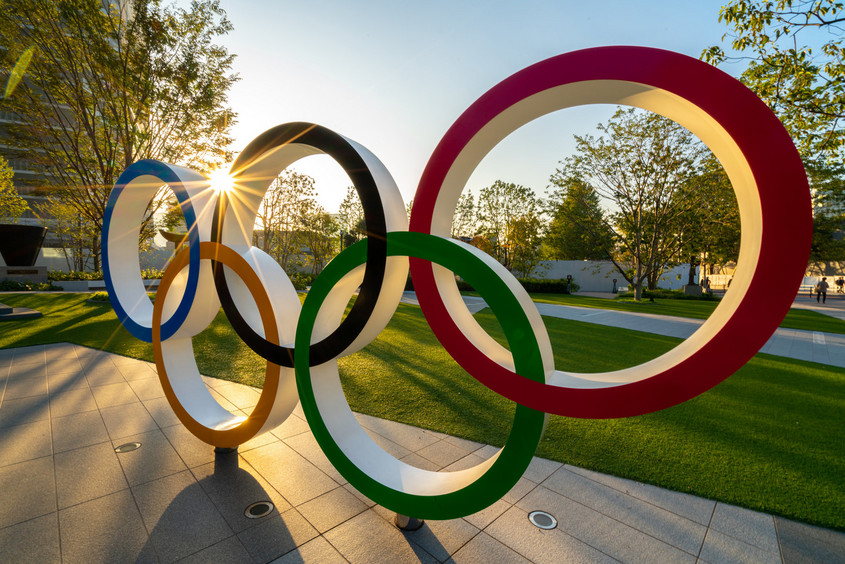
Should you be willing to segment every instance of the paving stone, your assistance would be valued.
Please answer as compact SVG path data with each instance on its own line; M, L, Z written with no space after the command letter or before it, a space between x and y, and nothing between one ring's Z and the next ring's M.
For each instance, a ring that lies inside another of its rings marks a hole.
M345 558L354 563L412 562L435 563L436 559L417 544L409 543L400 530L383 519L370 509L347 521L324 534L324 538ZM363 535L361 531L368 531ZM378 539L377 543L372 541Z
M421 528L415 531L404 531L403 533L406 539L419 546L439 561L444 561L466 544L479 533L479 529L462 519L455 519L451 520L426 520Z
M441 440L434 434L419 428L366 415L360 414L355 414L360 424L368 430L374 432L411 452L415 452Z
M788 564L809 564L819 562L831 563L838 562L845 562L845 533L821 528L777 517L775 519L780 547L784 562Z
M96 410L97 405L92 392L83 378L84 387L80 387L62 390L61 392L55 394L51 392L49 400L50 406L50 415L55 418L63 417L69 415Z
M636 529L692 554L698 554L707 531L707 527L684 518L619 491L569 471L565 468L560 468L542 484L547 488L569 499L619 520ZM523 510L530 511L526 504L517 503Z
M124 490L59 511L59 518L61 534L62 563L95 563L133 562L146 563L157 562L155 553L130 491Z
M90 411L52 419L52 436L54 452L61 452L108 441L109 437L99 411Z
M469 453L471 453L485 446L484 444L453 436L445 435L442 440L459 447Z
M37 517L52 513L57 511L53 461L52 457L48 456L11 465L0 467L0 528L16 524Z
M444 440L442 440L416 451L417 454L430 460L441 467L445 467L467 456L469 452L462 448L454 445Z
M521 501L517 508L525 512L535 510L543 510L554 516L558 522L557 530L573 537L605 554L619 560L633 562L695 562L696 557L633 528L622 522L602 514L590 508L562 496L540 485ZM509 539L503 539L509 545Z
M141 402L127 382L122 382L118 383L103 385L92 385L91 390L100 409L116 406Z
M452 472L466 469L474 467L485 462L486 460L473 454L469 454L442 469L443 471Z
M479 529L484 529L511 507L512 505L501 499L486 508L478 512L465 517L464 518L465 520Z
M7 378L5 391L3 396L4 401L13 399L37 396L44 396L48 393L47 380L46 375L43 374L34 376L30 375L16 375L12 373Z
M103 386L113 384L125 383L125 379L114 364L109 361L103 361L96 363L87 365L83 363L86 378L90 387Z
M492 562L497 562L513 564L529 563L530 561L525 558L484 532L482 532L474 537L463 547L448 560L447 563L462 564L488 564Z
M523 477L525 477L533 482L540 484L546 479L563 466L562 463L538 457L534 457L525 472Z
M2 456L0 460L0 467L38 458L52 454L50 436L50 420L42 420L3 428L0 432L0 452Z
M59 537L57 513L50 514L14 525L0 530L0 562L16 563L34 563L59 562L61 557L59 547Z
M166 398L158 398L151 400L147 400L141 401L160 428L170 427L176 425L182 425Z
M350 484L347 483L343 486L346 490L354 495L368 507L372 507L376 505L375 503L366 496L360 492Z
M145 407L139 402L99 409L110 438L114 440L131 435L134 435L158 429L158 426L153 418L149 414Z
M0 403L0 429L13 426L45 420L49 419L50 415L48 396L44 395L14 399L7 399Z
M278 442L245 452L242 456L278 491L293 505L297 506L336 488L339 484L325 474L315 466L282 442Z
M133 487L133 491L144 522L150 533L150 539L160 559L165 562L171 562L195 553L230 537L233 533L208 497L189 472L183 472Z
M527 495L537 487L537 484L523 477L502 497L503 500L511 504L515 504Z
M125 436L112 442L113 447L132 442L139 442L142 446L136 450L123 453L117 453L117 459L121 466L130 486L148 482L186 470L187 468L168 440L160 430L155 430L135 435Z
M781 564L780 552L770 552L749 544L711 528L708 532L701 550L700 558L710 564Z
M339 487L331 491L298 506L297 509L321 534L330 529L366 510L368 506L362 501L343 487Z
M302 564L313 562L323 564L346 564L347 560L340 555L334 547L321 537L317 537L270 563L272 564Z
M256 562L269 562L286 554L318 536L318 532L293 508L281 514L275 514L262 519L260 524L245 530L238 534L238 538Z
M773 516L722 503L717 503L710 525L710 529L727 535L768 552L778 553L779 551Z
M273 435L282 440L295 436L302 433L311 432L307 422L294 414L291 414L283 423L271 431Z
M173 447L188 467L191 468L215 461L214 447L200 440L191 433L183 425L179 424L161 429Z
M48 369L47 374L48 390L51 396L55 396L66 391L79 388L90 389L87 378L81 369L67 372L61 371L54 371Z
M568 471L578 474L652 504L663 508L685 518L704 525L709 525L715 506L716 502L688 494L667 490L654 486L567 465L565 467Z
M415 453L411 453L401 459L402 462L421 469L435 472L440 470L441 466Z
M238 451L242 453L252 449L267 445L274 442L280 442L280 440L270 432L264 432L241 444L238 447ZM246 418L250 415L241 411L236 411L232 414L243 414Z
M221 395L239 409L245 409L254 407L257 403L260 396L260 393L247 386L231 383L232 384L216 386L213 391Z
M386 452L395 458L400 459L412 453L408 449L382 436L375 432L365 428L366 433L373 439L373 441L377 444Z
M538 563L574 562L583 563L612 563L616 561L606 554L558 529L545 530L537 528L529 521L527 512L517 507L512 507L490 525L485 532L532 561Z
M125 380L130 382L137 381L143 381L148 380L151 378L158 380L158 375L154 368L151 368L148 363L131 359L135 362L124 361L116 364L117 369Z
M205 564L212 563L241 564L252 564L254 561L236 536L233 536L218 543L191 555L184 559L180 560L180 564Z
M55 458L56 478L59 508L61 509L125 489L128 485L116 455L110 443L103 443L56 454Z
M47 370L44 363L13 363L7 375L11 379L26 379L30 378L35 379L46 377Z
M271 501L275 508L274 515L287 511L291 506L261 475L240 456L232 453L216 457L215 463L199 466L191 470L195 478L231 528L236 533L259 524L262 520L246 518L244 510L253 503L261 501Z
M164 391L161 385L160 380L156 377L142 379L132 380L128 382L130 386L140 400L146 400L165 397Z
M34 346L16 347L13 354L13 362L17 364L36 363L42 364L45 362L46 358L44 350L44 345L32 345Z
M284 442L317 467L339 484L345 484L347 481L335 468L326 456L311 432L303 433L287 438Z

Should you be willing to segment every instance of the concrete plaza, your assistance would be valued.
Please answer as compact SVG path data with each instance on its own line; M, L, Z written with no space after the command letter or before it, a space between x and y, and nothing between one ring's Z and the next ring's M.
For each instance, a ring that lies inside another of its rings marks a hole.
M281 427L241 446L238 453L218 455L184 429L167 403L152 364L69 344L0 350L0 562L493 562L845 562L844 534L535 457L523 478L504 498L479 514L448 521L427 521L419 531L403 532L392 525L393 513L372 503L348 484L323 455L299 410ZM434 470L453 470L478 463L496 452L493 447L364 415L358 420L388 452L415 465ZM221 404L232 411L251 410L260 393L249 387L210 378L206 382ZM527 520L529 511L543 510L557 518L557 527L544 532ZM250 520L243 515L248 504L270 500L276 509L266 517ZM841 344L826 334L829 359L841 354ZM115 447L132 442L142 443L137 450L117 454ZM594 310L570 315L592 315L591 322L603 315Z

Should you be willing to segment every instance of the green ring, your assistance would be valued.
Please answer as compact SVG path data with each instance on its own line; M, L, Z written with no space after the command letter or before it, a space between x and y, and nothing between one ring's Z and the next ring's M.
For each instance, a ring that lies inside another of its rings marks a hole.
M517 405L511 431L499 457L486 472L473 482L460 489L445 494L421 495L398 491L373 479L350 460L342 450L327 427L317 405L312 384L308 355L312 331L320 307L331 290L342 277L366 261L366 241L361 241L343 251L330 262L315 281L303 305L297 328L295 346L295 371L298 389L304 413L318 443L332 464L349 483L373 501L400 514L422 519L451 519L473 514L496 502L516 484L532 460L544 430L547 413ZM392 232L387 234L388 256L410 256L434 262L456 273L469 282L485 299L499 320L511 349L521 353L514 357L516 373L535 381L546 382L539 347L525 312L504 281L498 276L484 276L491 270L480 258L453 241L428 234L412 232Z

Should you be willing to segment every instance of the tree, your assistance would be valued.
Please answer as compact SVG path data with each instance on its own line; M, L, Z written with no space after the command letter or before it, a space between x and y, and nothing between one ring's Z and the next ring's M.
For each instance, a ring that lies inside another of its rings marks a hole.
M476 212L474 200L472 193L461 194L454 213L450 236L456 238L466 237L471 238L476 233Z
M523 277L528 277L535 268L540 263L541 257L539 250L541 238L542 223L537 213L532 212L521 216L515 217L509 221L507 228L507 238L509 242L510 267L513 272L518 273Z
M325 265L335 253L337 248L336 241L339 227L330 214L321 206L313 202L306 209L301 219L302 227L302 243L308 250L310 254L311 272L315 275L319 274Z
M29 208L27 202L19 195L12 182L13 172L6 159L0 156L0 220L5 221L15 220L21 217Z
M604 213L601 208L598 194L590 185L579 178L573 178L556 175L551 178L552 184L558 188L546 203L547 212L551 218L547 234L543 242L544 254L552 260L597 260L606 259L611 256L613 249L613 235L605 220Z
M738 57L729 57L718 45L705 50L702 56L708 62L719 64L727 60L749 59L749 64L742 76L743 82L762 98L779 117L795 140L806 163L816 161L841 162L845 145L845 47L843 43L843 27L845 23L845 3L839 0L734 0L720 10L719 20L733 29L722 38L730 38L731 47L742 54Z
M233 58L223 47L214 44L212 39L233 29L217 0L194 0L189 8L163 7L158 0L0 0L0 34L5 42L0 58L3 68L12 69L19 57L30 52L32 59L12 95L3 99L1 108L15 113L23 124L8 129L17 148L27 153L27 158L46 169L48 178L59 196L101 232L108 193L122 171L138 159L150 158L207 171L229 158L229 130L236 115L227 107L227 91L237 78L230 74ZM99 268L99 235L91 242L95 268Z
M485 235L492 245L493 251L492 255L508 269L512 269L512 258L511 249L514 243L508 228L515 219L536 215L538 206L536 198L530 189L520 185L497 180L490 186L483 188L480 192L476 208L478 216L479 232Z
M701 172L680 188L683 196L699 203L691 207L678 223L677 231L679 240L678 262L690 261L691 278L695 267L704 259L702 266L702 275L705 270L705 264L709 264L712 268L714 264L722 265L738 259L740 240L740 221L738 205L730 181L721 165L712 154L708 153L702 164Z
M73 271L86 271L94 265L94 259L91 255L92 240L96 239L99 235L99 231L86 216L79 214L77 209L73 205L53 196L49 196L46 200L36 205L36 214L44 223L49 223L49 227L59 244L69 269ZM95 266L93 270L98 270Z
M286 168L271 184L264 196L256 217L256 229L253 234L253 244L259 247L273 257L287 273L292 273L298 265L298 260L303 243L302 230L303 219L311 208L316 205L314 178Z
M357 192L354 187L350 186L347 189L347 193L339 207L339 228L342 232L341 236L344 249L366 236L366 228L364 220L364 211Z
M552 183L567 184L577 177L589 183L599 196L611 204L607 226L613 230L615 249L611 259L622 276L635 287L635 299L641 299L643 281L657 279L678 246L678 236L685 213L698 204L698 198L679 190L697 174L704 149L688 130L665 118L628 107L618 110L606 124L596 126L603 135L597 138L590 135L575 137L577 153L565 159L552 177Z

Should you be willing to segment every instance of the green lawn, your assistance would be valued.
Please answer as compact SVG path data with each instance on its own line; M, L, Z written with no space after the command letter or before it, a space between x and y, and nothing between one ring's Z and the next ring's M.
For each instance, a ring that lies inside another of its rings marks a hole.
M537 302L592 308L702 319L706 319L718 305L718 301L701 300L655 299L654 302L644 301L639 303L632 301L614 300L584 296L555 294L531 294L532 299ZM780 326L785 328L845 334L845 321L834 318L814 311L799 309L791 309Z
M827 527L845 530L845 459L842 455L845 435L841 412L845 389L845 370L760 354L737 373L712 390L684 404L653 414L620 420L581 420L552 416L537 455ZM401 304L392 322L372 345L340 362L344 389L354 410L492 444L501 444L508 431L514 406L465 374L437 343L419 309ZM86 295L70 294L3 295L2 300L7 305L33 307L46 314L42 319L0 323L0 348L40 343L68 341L151 360L151 347L134 339L119 326L110 306L86 304ZM605 371L639 363L674 347L678 339L560 319L545 318L559 368L580 371ZM246 348L220 315L212 326L195 339L195 350L203 373L260 386L264 363ZM475 316L490 333L500 339L498 323L488 309Z

